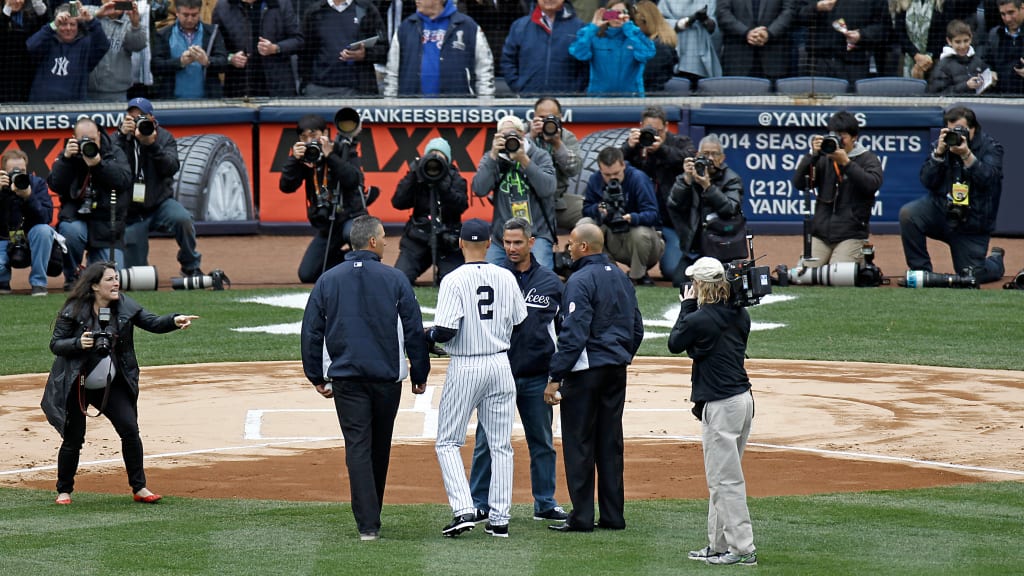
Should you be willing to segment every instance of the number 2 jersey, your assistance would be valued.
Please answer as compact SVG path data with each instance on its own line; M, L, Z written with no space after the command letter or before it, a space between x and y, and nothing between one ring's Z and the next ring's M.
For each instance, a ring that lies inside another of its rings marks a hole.
M522 293L512 273L506 269L486 262L467 262L443 278L440 285L434 326L456 330L456 335L445 344L445 349L451 356L465 356L486 355L505 352L509 349L512 329L527 318L527 310Z

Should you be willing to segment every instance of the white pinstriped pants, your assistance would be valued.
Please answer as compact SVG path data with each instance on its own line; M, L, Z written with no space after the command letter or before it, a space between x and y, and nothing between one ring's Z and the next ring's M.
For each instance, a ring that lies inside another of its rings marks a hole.
M477 416L487 436L492 458L492 471L489 489L488 504L490 508L489 520L492 525L504 525L509 522L512 496L513 472L513 452L511 444L511 434L515 410L515 383L506 353L477 356L453 356L449 365L440 401L438 431L435 447L449 501L455 516L474 512L474 506L460 450L465 443L468 424L473 410L477 409Z

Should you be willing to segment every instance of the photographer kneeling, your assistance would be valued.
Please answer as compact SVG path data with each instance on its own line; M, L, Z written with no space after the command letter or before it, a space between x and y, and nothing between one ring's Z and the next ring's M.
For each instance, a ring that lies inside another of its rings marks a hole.
M32 296L47 296L47 269L53 245L54 231L49 225L53 215L53 206L45 180L27 172L28 155L18 149L8 149L0 158L0 294L10 294L11 269L15 267L30 267L29 279Z
M412 214L404 229L400 242L400 251L395 267L405 274L411 285L427 268L435 267L434 284L438 284L443 276L462 264L464 259L458 243L461 226L461 216L468 209L467 182L460 174L458 169L451 161L450 144L444 138L435 138L428 143L421 158L410 164L408 172L397 185L392 201L393 207L400 210L412 209Z
M1001 193L1003 148L1001 144L982 130L973 111L958 105L944 112L945 125L920 173L920 181L930 191L928 195L905 204L899 212L900 230L908 270L932 272L932 266L925 238L933 238L949 245L956 274L973 275L978 284L999 280L1004 275L1003 248L994 247L990 256L986 257L991 234L994 230Z
M592 223L600 226L605 236L605 249L616 261L629 265L629 276L633 283L650 286L654 284L647 270L657 264L664 250L664 242L654 227L658 222L658 205L651 180L639 169L626 165L622 151L616 147L609 147L600 151L597 158L599 171L591 176L587 186L583 209L584 218L580 223Z

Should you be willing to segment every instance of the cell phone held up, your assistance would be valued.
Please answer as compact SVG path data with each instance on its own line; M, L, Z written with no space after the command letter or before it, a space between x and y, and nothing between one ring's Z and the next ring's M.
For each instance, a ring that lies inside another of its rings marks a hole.
M607 10L603 13L602 17L604 21L616 21L621 19L621 12L617 10Z
M122 11L129 11L133 10L134 6L133 1L121 1L119 0L114 2L114 6L115 10Z
M71 1L73 2L69 2L69 7L68 14L73 18L77 18L79 15L79 2L75 1Z

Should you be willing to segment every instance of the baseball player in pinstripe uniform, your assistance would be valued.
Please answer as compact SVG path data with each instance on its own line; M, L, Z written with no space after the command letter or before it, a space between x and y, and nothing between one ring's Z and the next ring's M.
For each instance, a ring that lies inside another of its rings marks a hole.
M465 442L468 422L474 408L487 436L492 456L492 471L488 501L490 512L485 531L494 536L507 537L512 495L513 465L511 434L515 410L515 383L507 355L513 327L527 319L527 310L523 296L511 271L485 261L490 235L490 224L477 218L463 223L459 241L467 262L443 278L440 287L434 325L427 333L429 341L446 343L446 350L451 357L440 402L436 450L446 490L453 513L453 521L442 530L442 536L453 537L474 528L475 510L460 451Z

